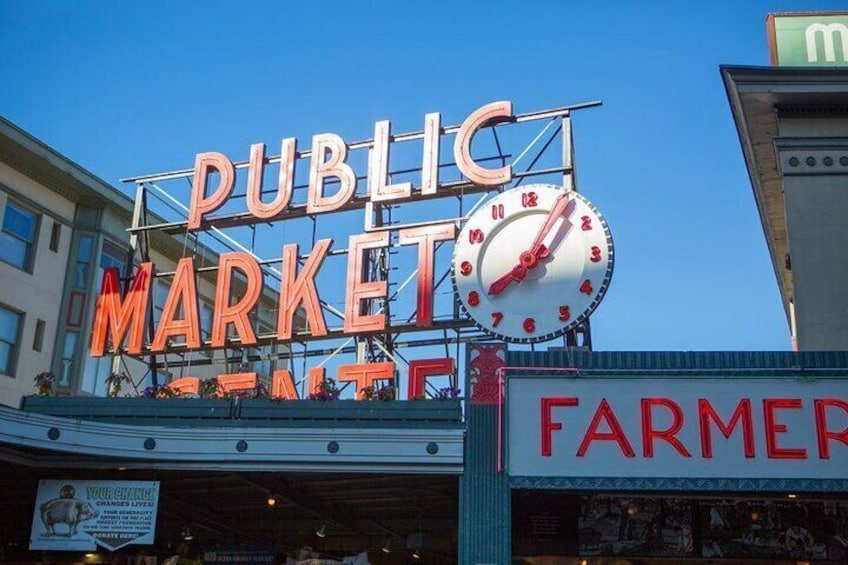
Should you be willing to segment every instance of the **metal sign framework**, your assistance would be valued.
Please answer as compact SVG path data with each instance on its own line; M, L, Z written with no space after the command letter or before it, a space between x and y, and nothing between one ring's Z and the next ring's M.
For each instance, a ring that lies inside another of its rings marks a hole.
M509 186L479 186L464 178L440 183L437 191L384 202L374 202L358 191L338 212L362 209L365 213L365 232L389 231L393 233L402 228L450 222L461 224L484 204L490 194L519 186L527 179L543 177L560 181L566 190L577 190L571 118L572 111L599 106L600 100L574 105L515 115L509 121L485 124L480 129L490 129L496 154L475 160L479 163L500 161L500 166L511 165L513 179ZM257 332L257 342L245 350L236 338L227 342L226 364L237 366L270 359L285 363L298 384L306 381L305 359L320 357L319 368L340 355L354 355L357 363L391 361L403 372L408 363L404 350L408 348L437 347L449 358L453 345L455 359L460 360L460 344L489 338L466 319L462 319L458 303L453 299L451 311L434 313L432 327L419 327L414 324L415 308L408 317L392 312L392 306L402 292L418 275L418 267L404 273L403 280L379 305L373 300L362 303L363 314L382 312L388 315L385 331L351 336L328 323L328 334L320 337L300 334L281 351L271 354L256 354L249 350L277 343L275 334ZM247 212L217 214L205 219L200 231L189 231L188 208L171 191L161 186L163 182L185 179L191 184L194 168L126 178L122 182L135 183L135 200L126 273L130 273L138 263L150 261L151 233L158 232L183 238L183 256L204 246L202 240L210 240L220 249L247 252L259 262L264 276L279 283L281 257L263 258L256 253L256 218ZM173 343L164 356L145 352L139 357L146 364L156 387L158 368L163 367L185 371L194 366L221 362L197 353L212 350L205 341L198 352ZM457 212L451 217L399 224L392 213L403 203L437 199L454 200ZM501 126L542 121L543 126L516 156L504 152L497 130ZM363 281L388 281L397 242L387 247L366 251L363 266ZM264 224L271 224L305 218L311 221L311 241L314 248L318 232L318 215L308 215L304 204L295 203ZM591 349L591 330L588 320L562 337L564 346ZM560 165L541 168L535 166L549 153L558 137L561 141ZM434 292L450 286L450 266L435 273ZM252 237L247 244L228 234L226 230L250 225ZM321 300L321 309L331 319L343 319L344 314L329 301ZM393 143L422 139L425 132L418 131L390 136ZM174 221L165 221L151 210L151 200L179 218ZM374 140L369 139L346 144L349 150L373 148ZM421 166L390 171L388 178L419 173ZM148 303L147 320L149 339L153 339L153 305ZM309 348L315 340L336 341L330 348ZM121 370L123 352L118 351L113 361L113 372ZM456 133L460 125L442 127L441 135ZM175 272L155 272L156 279L169 279ZM332 249L327 256L347 255L347 249ZM439 170L454 168L456 163L439 161ZM267 164L280 163L280 155L264 159ZM249 161L234 162L235 169L248 168ZM214 271L217 267L196 267L196 272ZM450 378L451 386L457 387L457 370ZM307 158L311 151L297 153L297 159ZM294 191L306 189L307 184L294 184ZM298 264L301 268L308 255L299 255ZM516 167L528 159L530 163L520 171ZM297 358L304 361L302 370L294 364ZM469 207L465 198L479 196ZM261 191L264 196L275 189ZM437 250L447 242L438 242Z

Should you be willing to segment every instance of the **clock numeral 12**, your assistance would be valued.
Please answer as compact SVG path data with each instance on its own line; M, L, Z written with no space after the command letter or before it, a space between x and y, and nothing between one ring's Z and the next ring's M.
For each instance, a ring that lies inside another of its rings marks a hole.
M503 313L499 312L494 312L490 315L492 315L493 321L493 327L497 327L503 318Z
M591 295L593 291L590 281L587 279L581 284L580 289L579 289L581 293L583 293L587 295Z
M473 229L469 231L469 240L471 244L480 243L484 242L484 232L480 229Z
M537 201L538 197L536 193L531 191L532 192L522 193L522 206L526 208L527 207L536 207L538 203Z
M468 295L467 301L470 306L475 306L479 305L480 300L479 295L476 291L471 291Z

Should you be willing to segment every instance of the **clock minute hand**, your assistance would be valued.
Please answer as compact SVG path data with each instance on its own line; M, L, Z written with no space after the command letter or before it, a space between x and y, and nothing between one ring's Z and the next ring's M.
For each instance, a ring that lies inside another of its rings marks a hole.
M545 222L538 233L530 248L530 252L538 259L541 251L543 256L547 255L547 251L543 249L542 242L553 227L559 217L563 215L567 208L569 203L569 192L565 192L558 197L548 215Z

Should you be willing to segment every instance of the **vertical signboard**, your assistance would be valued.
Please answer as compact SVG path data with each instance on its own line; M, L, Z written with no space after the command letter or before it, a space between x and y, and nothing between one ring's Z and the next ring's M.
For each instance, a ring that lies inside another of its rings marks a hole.
M154 539L159 489L159 481L134 482L128 481L40 480L38 489L31 531L29 549L34 550L77 551L92 551L99 545L111 551L130 544L152 544Z
M776 13L768 15L767 22L771 64L778 66L848 66L848 12L828 12L824 13Z

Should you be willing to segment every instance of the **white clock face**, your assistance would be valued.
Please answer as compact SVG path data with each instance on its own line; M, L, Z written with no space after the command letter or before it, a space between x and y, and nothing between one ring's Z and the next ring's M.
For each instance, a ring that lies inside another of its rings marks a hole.
M462 307L481 329L493 336L511 342L528 343L550 340L574 328L587 318L600 302L610 283L614 263L613 243L607 224L596 208L581 194L552 185L536 184L511 189L490 200L467 221L455 244L452 272L455 291Z

